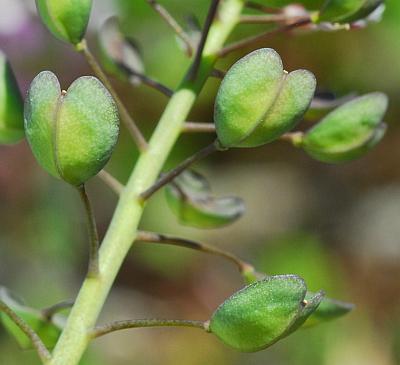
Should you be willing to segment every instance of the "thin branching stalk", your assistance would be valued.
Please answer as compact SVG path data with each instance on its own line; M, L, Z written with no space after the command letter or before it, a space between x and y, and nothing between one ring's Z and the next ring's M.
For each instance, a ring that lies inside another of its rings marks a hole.
M212 123L191 122L186 122L183 127L182 132L185 133L215 133L216 129L215 130L215 125Z
M118 195L120 195L124 189L124 185L120 182L112 175L104 169L99 172L97 176L113 191Z
M122 102L114 88L94 56L90 50L87 44L86 40L82 40L77 46L76 48L79 52L83 54L95 74L102 82L106 87L112 96L116 103L119 110L121 119L130 133L132 137L140 151L144 151L147 147L147 143L141 132L137 126L135 122Z
M164 186L172 181L190 166L220 149L218 142L216 141L197 152L185 160L175 168L162 175L151 187L146 190L140 195L140 200L145 201L148 199L156 192Z
M32 328L20 317L5 303L0 299L0 312L2 312L10 318L18 327L30 340L37 353L43 364L48 364L51 359L51 355L40 338Z
M308 17L302 19L288 25L285 25L258 35L247 38L227 46L219 51L218 56L220 57L224 57L230 53L238 50L258 43L259 42L263 41L273 35L285 32L307 25L311 23L311 19Z
M254 267L249 263L241 259L232 253L207 244L187 239L156 233L151 232L139 231L137 237L137 242L154 243L163 244L177 246L195 250L202 252L207 253L221 257L233 263L238 269L241 274L245 272L255 271Z
M108 324L96 327L90 332L90 336L92 339L100 337L108 334L114 332L122 330L137 328L160 327L185 327L202 329L207 331L207 323L209 322L190 320L178 320L156 319L136 319L132 320L125 320L113 322Z
M199 68L203 53L204 49L209 33L212 24L215 18L217 13L220 0L211 0L211 5L208 12L202 32L200 41L196 51L195 57L190 70L189 75L189 80L193 80L197 77L197 73Z
M53 352L53 358L49 365L78 365L90 341L89 333L95 326L99 315L122 264L130 250L133 242L136 238L138 226L145 206L139 197L141 193L154 184L158 177L167 158L181 133L182 127L198 96L214 67L218 53L237 24L244 5L242 0L225 0L221 5L221 10L218 18L211 27L202 58L197 76L194 80L188 80L186 76L169 101L165 110L149 142L148 149L141 154L129 179L126 186L121 195L114 214L100 249L100 266L101 276L97 278L86 278L80 290L63 331Z
M193 53L193 48L192 41L190 37L183 29L171 14L161 5L157 1L153 0L146 0L149 4L173 30L176 34L184 43L186 47L187 54L190 58Z
M88 230L89 238L89 256L88 271L87 276L93 278L99 276L99 240L95 218L93 210L84 185L82 185L77 188L81 199L84 206L87 219Z
M73 300L67 300L55 304L41 310L41 313L44 319L48 321L51 321L54 315L64 310L69 309L73 306L74 302Z
M245 24L268 24L275 23L292 22L296 22L300 20L304 19L304 16L289 17L285 14L271 14L269 15L245 15L241 16L240 21L240 23Z

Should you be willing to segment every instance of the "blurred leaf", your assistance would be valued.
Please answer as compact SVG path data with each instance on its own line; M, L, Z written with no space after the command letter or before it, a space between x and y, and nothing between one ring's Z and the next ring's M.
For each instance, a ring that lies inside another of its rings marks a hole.
M101 52L102 62L108 72L123 80L129 79L136 84L140 84L141 80L134 76L131 78L132 73L136 73L143 74L145 69L141 54L135 41L124 36L120 29L119 23L117 17L110 17L105 22L101 28L99 34L99 41Z
M21 94L19 90L17 82L11 67L5 55L0 51L0 144L4 144L15 143L19 141L24 137L23 118L23 102Z
M382 138L386 129L382 121L386 111L388 103L387 96L381 93L371 93L360 97L359 97L337 108L329 114L311 129L307 131L299 145L312 157L323 162L334 163L344 162L355 159L363 155L378 143Z
M211 195L211 189L207 180L201 175L191 170L187 170L165 188L167 201L171 209L182 224L188 225L200 228L217 228L232 223L242 216L244 212L244 203L239 197L224 197L218 198Z
M12 297L6 288L0 286L0 299L3 301L20 317L32 328L41 339L45 345L49 349L54 347L62 330L62 321L60 318L49 321L45 319L40 311L26 306ZM24 349L29 349L33 347L30 340L9 317L2 313L0 313L0 318L3 325L10 335L13 336L20 346Z
M308 108L313 97L316 85L316 81L313 74L305 70L299 70L289 73L284 71L281 58L275 50L265 48L254 51L241 59L230 68L222 82L216 98L214 119L219 142L225 147L252 147L259 146L272 141L293 128L302 117Z

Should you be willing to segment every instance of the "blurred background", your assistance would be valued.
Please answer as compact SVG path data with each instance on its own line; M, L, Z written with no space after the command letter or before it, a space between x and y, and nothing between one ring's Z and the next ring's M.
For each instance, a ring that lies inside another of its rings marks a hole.
M344 165L327 165L312 160L301 151L281 142L254 149L239 149L217 154L196 166L211 182L217 195L240 195L246 202L247 214L232 226L215 231L193 229L179 225L167 206L162 191L153 197L142 222L142 228L202 240L233 252L254 263L259 270L270 274L292 273L304 276L311 290L325 289L329 296L356 303L357 308L349 316L313 329L299 331L267 350L254 354L240 354L226 347L212 336L193 329L138 329L107 336L94 342L82 364L89 365L249 364L254 365L400 365L400 198L400 130L397 122L400 114L400 1L387 0L387 9L381 22L360 30L293 34L273 37L257 46L275 48L281 55L287 70L307 68L316 74L319 90L329 90L340 96L352 92L363 93L379 90L390 95L390 109L386 119L390 127L382 143L364 158ZM10 288L34 307L41 308L76 296L86 268L86 230L79 198L72 188L46 174L36 163L26 142L10 147L0 147L0 284ZM155 317L205 320L226 297L242 286L242 279L233 266L217 258L180 248L135 244L119 275L102 315L101 322L120 319ZM92 73L83 59L70 48L50 35L37 17L33 0L0 0L0 47L10 59L23 94L38 71L48 70L55 71L65 89L76 77ZM172 88L176 86L189 63L177 45L174 34L143 0L95 0L87 39L96 53L98 29L108 16L118 15L126 32L140 44L148 74ZM116 88L146 135L150 135L167 101L164 96L144 86L133 87L114 79ZM117 197L95 177L87 188L94 203L101 236L106 231ZM127 179L137 157L135 149L125 129L107 169L122 181ZM14 340L0 329L0 363L9 365L38 364L35 354L30 351L20 351ZM203 22L209 1L203 0L160 0L181 22L192 12ZM212 122L213 102L219 81L211 78L190 116L191 121ZM186 135L180 138L168 163L170 167L211 141L214 136ZM266 26L240 25L231 39L262 31ZM219 62L219 69L227 69L237 58L258 47L254 47L233 54Z

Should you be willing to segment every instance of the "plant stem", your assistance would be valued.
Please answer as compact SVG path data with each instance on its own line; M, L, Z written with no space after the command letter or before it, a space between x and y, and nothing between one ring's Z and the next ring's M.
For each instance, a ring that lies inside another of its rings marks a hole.
M133 139L141 152L147 149L147 143L139 129L122 102L114 88L106 75L90 50L85 39L76 46L77 51L83 54L89 64L93 70L95 74L102 82L108 90L112 96L116 103L120 114L121 119L130 133Z
M207 330L207 322L190 320L178 320L156 319L136 319L132 320L125 320L113 322L108 324L96 327L91 331L90 336L92 339L97 338L116 331L135 328L158 327L187 327L196 328L200 329Z
M137 241L149 243L155 243L171 245L192 249L203 252L219 256L228 260L234 264L238 269L240 273L251 271L255 271L254 266L246 262L230 252L225 251L213 246L191 240L150 232L139 231L137 237Z
M20 317L5 303L0 299L0 312L2 312L10 318L18 327L30 340L37 353L41 360L42 364L48 364L51 359L51 355L45 346L42 341L33 329Z
M266 13L279 13L280 11L280 9L263 5L253 1L246 1L245 5L247 8L257 10Z
M72 307L74 303L74 301L70 300L65 300L67 301L60 302L48 307L41 310L41 313L45 320L50 321L53 317L54 315L63 310L68 309Z
M88 230L89 236L89 258L88 271L87 276L93 278L98 277L100 273L99 268L99 239L96 224L94 213L84 185L82 185L77 188L84 206L87 219Z
M53 352L53 359L49 365L78 365L81 358L90 340L89 333L95 325L98 317L119 270L135 239L139 222L145 206L140 202L139 195L156 181L167 158L181 132L182 126L212 69L217 58L217 54L236 25L243 7L243 0L226 0L221 6L220 16L212 25L203 54L197 79L183 82L171 98L150 140L148 148L139 158L124 190L121 195L110 225L100 249L100 266L101 276L94 278L88 278L84 281L62 334Z
M187 51L188 56L191 57L193 53L193 47L192 42L189 36L183 29L170 13L161 5L157 1L153 0L146 0L149 4L173 30L176 34L185 44Z
M186 122L183 127L182 130L183 133L215 133L215 127L214 123L210 123L190 122Z
M227 46L219 51L218 56L220 57L224 57L228 54L232 52L249 46L257 43L264 40L269 37L276 34L292 30L299 27L310 24L311 20L308 16L294 23L288 24L290 25L285 25L258 35L247 38Z
M138 79L144 84L149 87L153 88L153 89L158 91L165 95L165 96L170 97L173 95L173 90L172 90L166 86L155 80L143 74L137 72L133 70L129 69L130 78L130 82L133 84L136 83L132 80Z
M113 176L105 170L104 169L99 172L97 176L112 190L119 196L124 188L124 185L121 183Z
M150 187L140 194L140 199L145 202L148 199L156 192L164 186L172 181L189 167L196 162L215 152L219 149L217 140L211 144L202 149L191 156L178 165L178 166L164 174Z

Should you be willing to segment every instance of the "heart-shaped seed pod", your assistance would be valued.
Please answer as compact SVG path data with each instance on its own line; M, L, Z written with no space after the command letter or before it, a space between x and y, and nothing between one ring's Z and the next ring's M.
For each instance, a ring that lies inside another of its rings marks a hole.
M79 186L98 173L108 161L111 155L118 138L119 130L119 120L117 108L114 101L109 93L100 81L94 77L88 76L80 77L72 83L67 92L62 92L57 78L52 72L43 71L32 81L25 103L25 126L26 136L33 152L39 164L51 174L73 185Z
M277 52L272 49L263 48L255 51L244 57L234 64L227 73L222 82L216 98L214 118L219 142L224 148L235 147L253 147L265 144L274 140L293 128L302 117L310 105L315 91L316 81L313 74L305 70L299 70L289 73L284 71L281 59Z
M24 137L23 116L23 102L17 83L16 79L9 63L7 60L5 55L0 51L0 144L9 144L18 142Z
M201 175L191 170L187 170L166 187L166 196L168 204L181 223L190 226L209 229L221 227L234 222L242 216L245 210L243 200L237 197L216 197L211 194L211 188L207 180Z
M365 95L348 102L337 108L330 113L311 129L296 143L305 150L312 157L323 162L332 163L338 163L352 160L360 157L373 148L383 137L386 129L386 125L382 121L387 109L388 103L388 99L386 95L378 92Z
M213 314L209 324L209 331L213 333L229 346L244 352L253 352L265 349L291 333L301 326L311 313L317 308L323 297L321 293L317 294L309 301L305 301L307 290L304 280L295 275L280 275L276 276L270 276L245 287L226 300Z
M77 45L84 37L89 20L92 4L92 0L36 0L36 5L40 16L43 22L52 34L57 38L68 43L75 45Z

